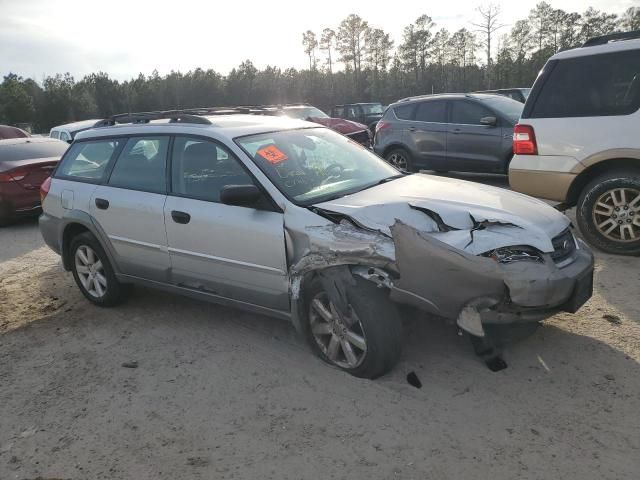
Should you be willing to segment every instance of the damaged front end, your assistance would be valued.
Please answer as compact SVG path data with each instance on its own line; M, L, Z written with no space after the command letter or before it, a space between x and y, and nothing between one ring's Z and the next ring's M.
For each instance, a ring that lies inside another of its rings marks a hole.
M486 325L537 322L561 310L575 312L592 294L593 255L583 244L575 239L568 229L562 232L564 243L559 246L541 230L520 224L513 217L492 219L480 217L477 212L451 215L439 212L422 202L376 205L375 217L370 209L351 209L339 204L330 210L323 205L311 207L311 211L329 222L308 223L292 217L290 222L285 221L290 268L291 295L294 321L298 325L303 285L307 276L339 267L343 280L345 272L365 278L385 290L392 301L414 306L429 313L456 321L460 328L477 337L484 337ZM557 254L561 247L569 252L560 259ZM333 280L339 287L341 279Z

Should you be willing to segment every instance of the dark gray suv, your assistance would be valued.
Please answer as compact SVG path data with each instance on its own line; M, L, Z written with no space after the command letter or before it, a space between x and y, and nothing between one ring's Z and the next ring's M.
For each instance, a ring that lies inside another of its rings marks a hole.
M381 120L377 123L374 144L375 152L400 169L408 171L427 169L438 171L460 171L506 173L512 154L512 142L513 128L520 116L523 106L520 102L502 96L487 94L438 94L404 99L389 106Z

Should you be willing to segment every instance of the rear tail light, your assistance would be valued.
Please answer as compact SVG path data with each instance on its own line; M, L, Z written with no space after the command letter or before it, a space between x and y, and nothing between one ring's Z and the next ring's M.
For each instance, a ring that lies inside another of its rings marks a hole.
M51 184L51 177L47 177L41 185L40 188L40 195L41 203L43 203L45 198L49 192Z
M532 126L518 124L514 127L513 140L513 153L519 155L537 155L538 152L536 139L534 130Z
M375 129L375 133L379 133L378 132L391 126L391 123L383 120L381 120L377 122Z
M16 169L0 173L0 183L5 183L23 180L29 173L29 171L25 169L21 168Z

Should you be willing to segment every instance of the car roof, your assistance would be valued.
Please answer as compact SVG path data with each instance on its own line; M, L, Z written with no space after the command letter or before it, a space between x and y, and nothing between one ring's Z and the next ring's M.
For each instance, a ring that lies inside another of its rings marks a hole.
M47 143L51 142L64 143L57 139L49 137L21 137L17 138L5 139L0 139L0 147L8 145L27 144L32 143L30 144L37 143Z
M558 60L609 53L621 51L624 51L640 49L640 39L628 39L630 40L619 41L615 41L601 45L587 46L580 47L573 49L560 52L552 56L549 60Z
M409 97L402 99L390 105L390 107L395 107L401 105L420 101L434 99L432 100L441 99L477 99L479 100L487 98L493 98L496 96L494 94L486 93L443 93L441 94L431 94Z
M68 131L73 132L94 127L97 123L103 121L102 119L91 119L59 125L52 128L51 130L59 130L63 129Z
M148 123L133 124L129 123L91 129L80 132L75 138L78 140L108 136L164 133L201 135L230 140L243 136L285 130L308 128L326 128L321 125L314 123L282 116L237 114L219 115L203 116L210 124L199 123L173 122L167 119L155 120Z

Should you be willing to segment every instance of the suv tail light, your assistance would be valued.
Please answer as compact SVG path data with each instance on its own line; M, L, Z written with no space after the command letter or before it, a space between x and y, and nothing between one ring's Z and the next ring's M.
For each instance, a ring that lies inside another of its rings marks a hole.
M375 133L377 134L378 132L391 126L391 123L383 120L381 120L377 122L375 129Z
M528 125L517 124L514 128L513 139L513 153L519 155L537 155L538 152L536 139L534 130L532 126Z
M49 192L51 184L51 177L47 177L41 185L40 188L40 195L41 203L43 203L45 198Z
M23 180L29 173L28 169L21 168L17 168L12 170L0 173L0 183L4 183L15 182Z

